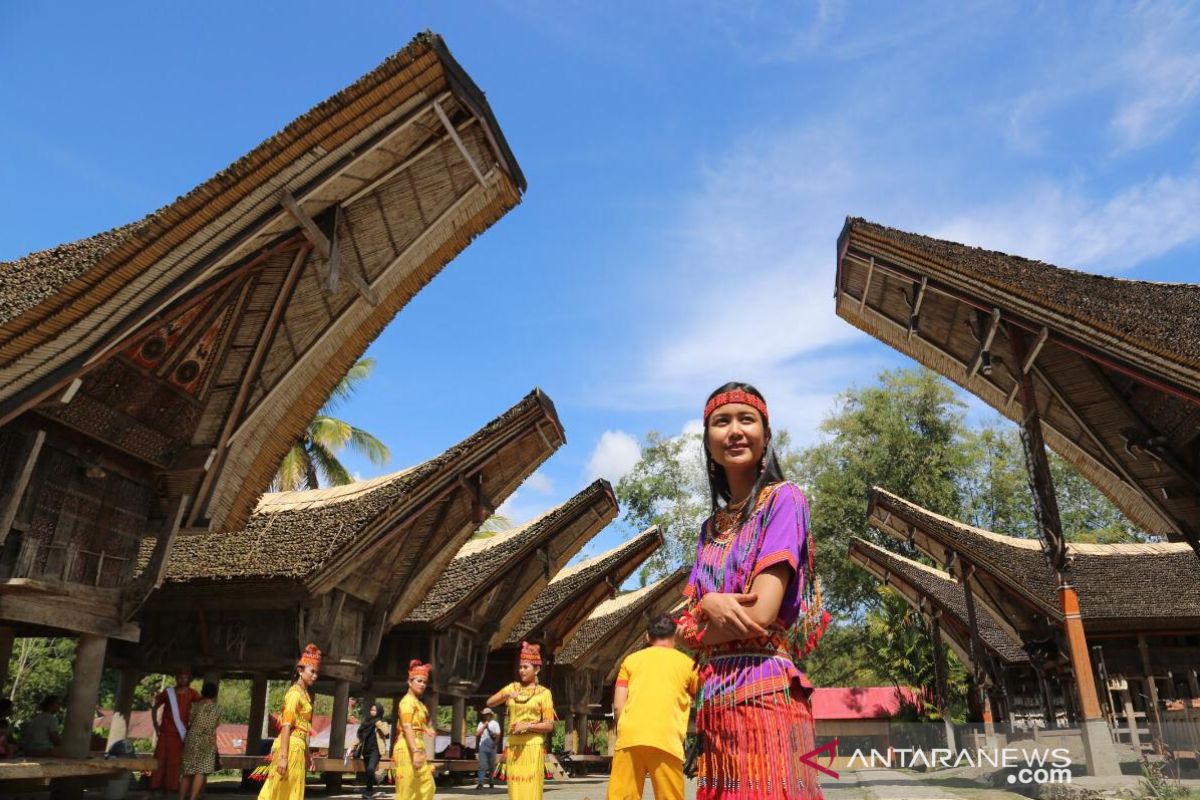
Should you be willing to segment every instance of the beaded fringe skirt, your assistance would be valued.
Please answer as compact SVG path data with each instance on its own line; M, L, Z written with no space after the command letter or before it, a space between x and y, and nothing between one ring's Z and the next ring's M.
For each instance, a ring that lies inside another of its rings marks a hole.
M815 748L814 724L809 704L790 693L772 692L739 704L704 704L698 712L697 729L705 737L699 761L697 800L823 800L816 770L802 762L800 757Z

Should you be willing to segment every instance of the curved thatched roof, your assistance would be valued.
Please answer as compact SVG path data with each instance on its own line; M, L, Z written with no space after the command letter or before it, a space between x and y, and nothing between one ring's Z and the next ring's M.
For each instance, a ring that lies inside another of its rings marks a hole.
M629 647L641 639L648 618L658 613L662 613L677 601L680 588L689 574L688 569L681 569L653 583L610 599L596 607L574 635L565 643L556 660L557 663L577 667L588 666L599 651L604 650L615 660L619 659ZM606 674L614 664L597 664L598 668Z
M594 608L607 597L647 558L662 544L662 536L656 527L652 527L610 550L560 571L524 613L508 639L508 644L513 645L540 633L551 632L559 643L566 641Z
M1200 629L1200 563L1187 543L1104 544L1068 543L1067 550L1072 560L1070 578L1078 593L1082 616L1088 629L1132 630L1143 626ZM900 539L910 539L921 551L943 565L952 560L948 550L990 576L992 580L1048 618L1062 621L1062 613L1058 595L1058 581L1038 541L1008 536L977 528L935 513L878 487L872 491L868 514L871 526Z
M591 537L615 517L618 509L615 495L607 481L597 480L569 500L516 528L485 538L473 539L464 544L430 591L403 622L445 625L465 606L477 611L483 593L494 587L501 588L491 613L510 613L522 605L522 596L531 597L549 581L549 575L581 549Z
M318 105L204 183L139 221L95 236L0 264L0 425L30 409L147 462L170 476L164 483L170 496L192 498L184 524L235 530L243 526L284 453L357 358L403 306L475 237L519 202L525 181L479 88L458 65L439 36L425 32L359 80ZM71 386L69 403L44 404Z
M1027 374L1032 382L1047 444L1104 492L1133 522L1149 532L1189 541L1200 554L1200 494L1193 443L1200 407L1200 286L1122 280L1060 268L1045 263L901 231L851 217L838 238L837 313L849 322L964 387L1015 422L1025 418L1018 378Z
M436 562L446 549L445 562L470 534L471 503L465 477L481 475L483 495L499 504L553 452L542 433L547 423L556 428L553 441L562 442L552 404L537 390L471 436L431 460L402 471L345 486L264 495L245 529L231 533L198 534L178 537L166 569L167 588L231 583L296 582L315 592L350 575L372 575L402 583L411 582L418 566ZM358 594L369 590L356 586Z
M969 663L971 650L969 616L962 585L947 572L924 565L854 536L851 541L849 553L851 560L897 590L915 607L919 607L920 598L924 598L942 612L942 630L964 663ZM979 612L976 616L981 642L1006 664L1028 663L1029 657L1022 647L986 613Z

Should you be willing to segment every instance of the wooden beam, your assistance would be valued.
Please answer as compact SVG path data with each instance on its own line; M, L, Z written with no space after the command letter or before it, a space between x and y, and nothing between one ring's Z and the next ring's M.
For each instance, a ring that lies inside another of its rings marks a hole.
M1130 487L1134 489L1170 524L1176 524L1176 521L1153 493L1148 491L1135 479L1122 462L1092 426L1083 419L1075 408L1067 399L1049 376L1041 368L1033 365L1032 372L1061 404L1079 427L1088 436ZM1183 533L1177 528L1177 532Z
M480 185L485 185L485 179L475 160L469 152L460 136L439 102L435 101L433 105L435 112L467 163L470 167Z
M31 478L46 437L46 431L38 429L23 454L14 453L9 456L15 460L24 460L18 472L14 484L6 496L4 506L0 510L0 546L3 545L12 527Z
M404 161L392 168L340 203L341 207L349 207L377 189L383 184L395 177L421 160L430 153L438 149L447 139L449 135L444 135L431 141ZM465 130L478 122L477 118L472 117L457 127L460 132Z
M967 373L967 379L973 378L981 367L983 363L984 356L989 352L994 339L1000 324L1001 316L1000 308L993 308L990 321L989 327L980 344L980 348Z
M928 285L928 276L922 276L918 290L912 306L908 327L908 336L911 338L917 331L920 310L925 296L926 289Z
M159 534L148 563L140 576L122 591L121 616L123 621L128 622L133 619L153 591L161 587L165 577L167 566L174 542L178 534L190 499L188 495L181 495L175 504L174 511L163 530Z
M1038 356L1048 340L1049 334L1048 328L1042 327L1037 339L1022 363L1022 374L1028 373L1033 367Z
M1043 436L1041 417L1038 409L1035 384L1031 373L1023 373L1020 377L1022 410L1021 437L1025 448L1028 477L1033 498L1033 505L1040 538L1052 569L1060 573L1069 567L1069 559L1062 529L1054 486ZM1014 328L1009 331L1014 353L1023 364L1027 357L1024 332Z
M391 261L369 285L373 292L395 267L399 265L414 249L422 244L443 221L456 213L461 206L474 196L479 189L478 185L474 185L448 207ZM230 443L234 440L245 430L252 425L263 409L269 406L275 394L284 382L277 382L229 438ZM330 336L337 325L335 320L321 334L300 356L293 368L310 358L315 349ZM351 270L348 274L356 274Z
M873 276L875 265L875 260L873 256L869 260L867 275L865 281L864 288L859 303L859 311L862 312L866 304Z
M255 349L247 366L233 403L226 416L224 425L213 452L205 465L205 476L197 493L195 502L188 518L188 526L193 526L202 512L206 512L210 494L223 467L229 441L268 353L292 296L305 262L312 248L308 246L300 246L284 278L267 319L255 345Z
M287 211L299 225L303 234L326 262L317 268L321 274L327 290L331 292L336 291L338 281L335 273L340 263L340 252L336 249L337 241L336 227L333 242L328 239L313 220L301 207L289 190L285 188L280 193L280 202ZM378 296L356 272L346 271L346 277L364 299L372 306L378 305ZM340 209L335 214L335 226Z

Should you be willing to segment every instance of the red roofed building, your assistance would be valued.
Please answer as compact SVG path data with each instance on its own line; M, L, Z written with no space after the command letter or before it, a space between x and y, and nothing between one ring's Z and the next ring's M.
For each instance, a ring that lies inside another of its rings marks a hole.
M816 737L818 746L837 738L838 759L835 763L844 763L857 748L868 754L871 749L886 752L891 746L892 719L900 712L902 700L919 708L924 704L920 691L906 687L885 686L881 687L832 687L815 689L811 697L812 712L816 723Z

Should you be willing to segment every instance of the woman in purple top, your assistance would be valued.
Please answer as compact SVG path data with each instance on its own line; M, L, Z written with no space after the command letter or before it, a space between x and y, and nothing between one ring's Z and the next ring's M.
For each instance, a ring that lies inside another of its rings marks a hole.
M814 748L814 728L808 698L811 688L799 665L828 625L814 573L806 499L798 486L785 480L773 450L766 403L756 388L744 383L728 383L711 394L704 410L704 445L714 514L702 525L696 559L685 593L689 602L680 624L684 640L697 650L701 681L696 724L701 741L698 769L698 800L749 800L822 798L815 770L800 758Z

